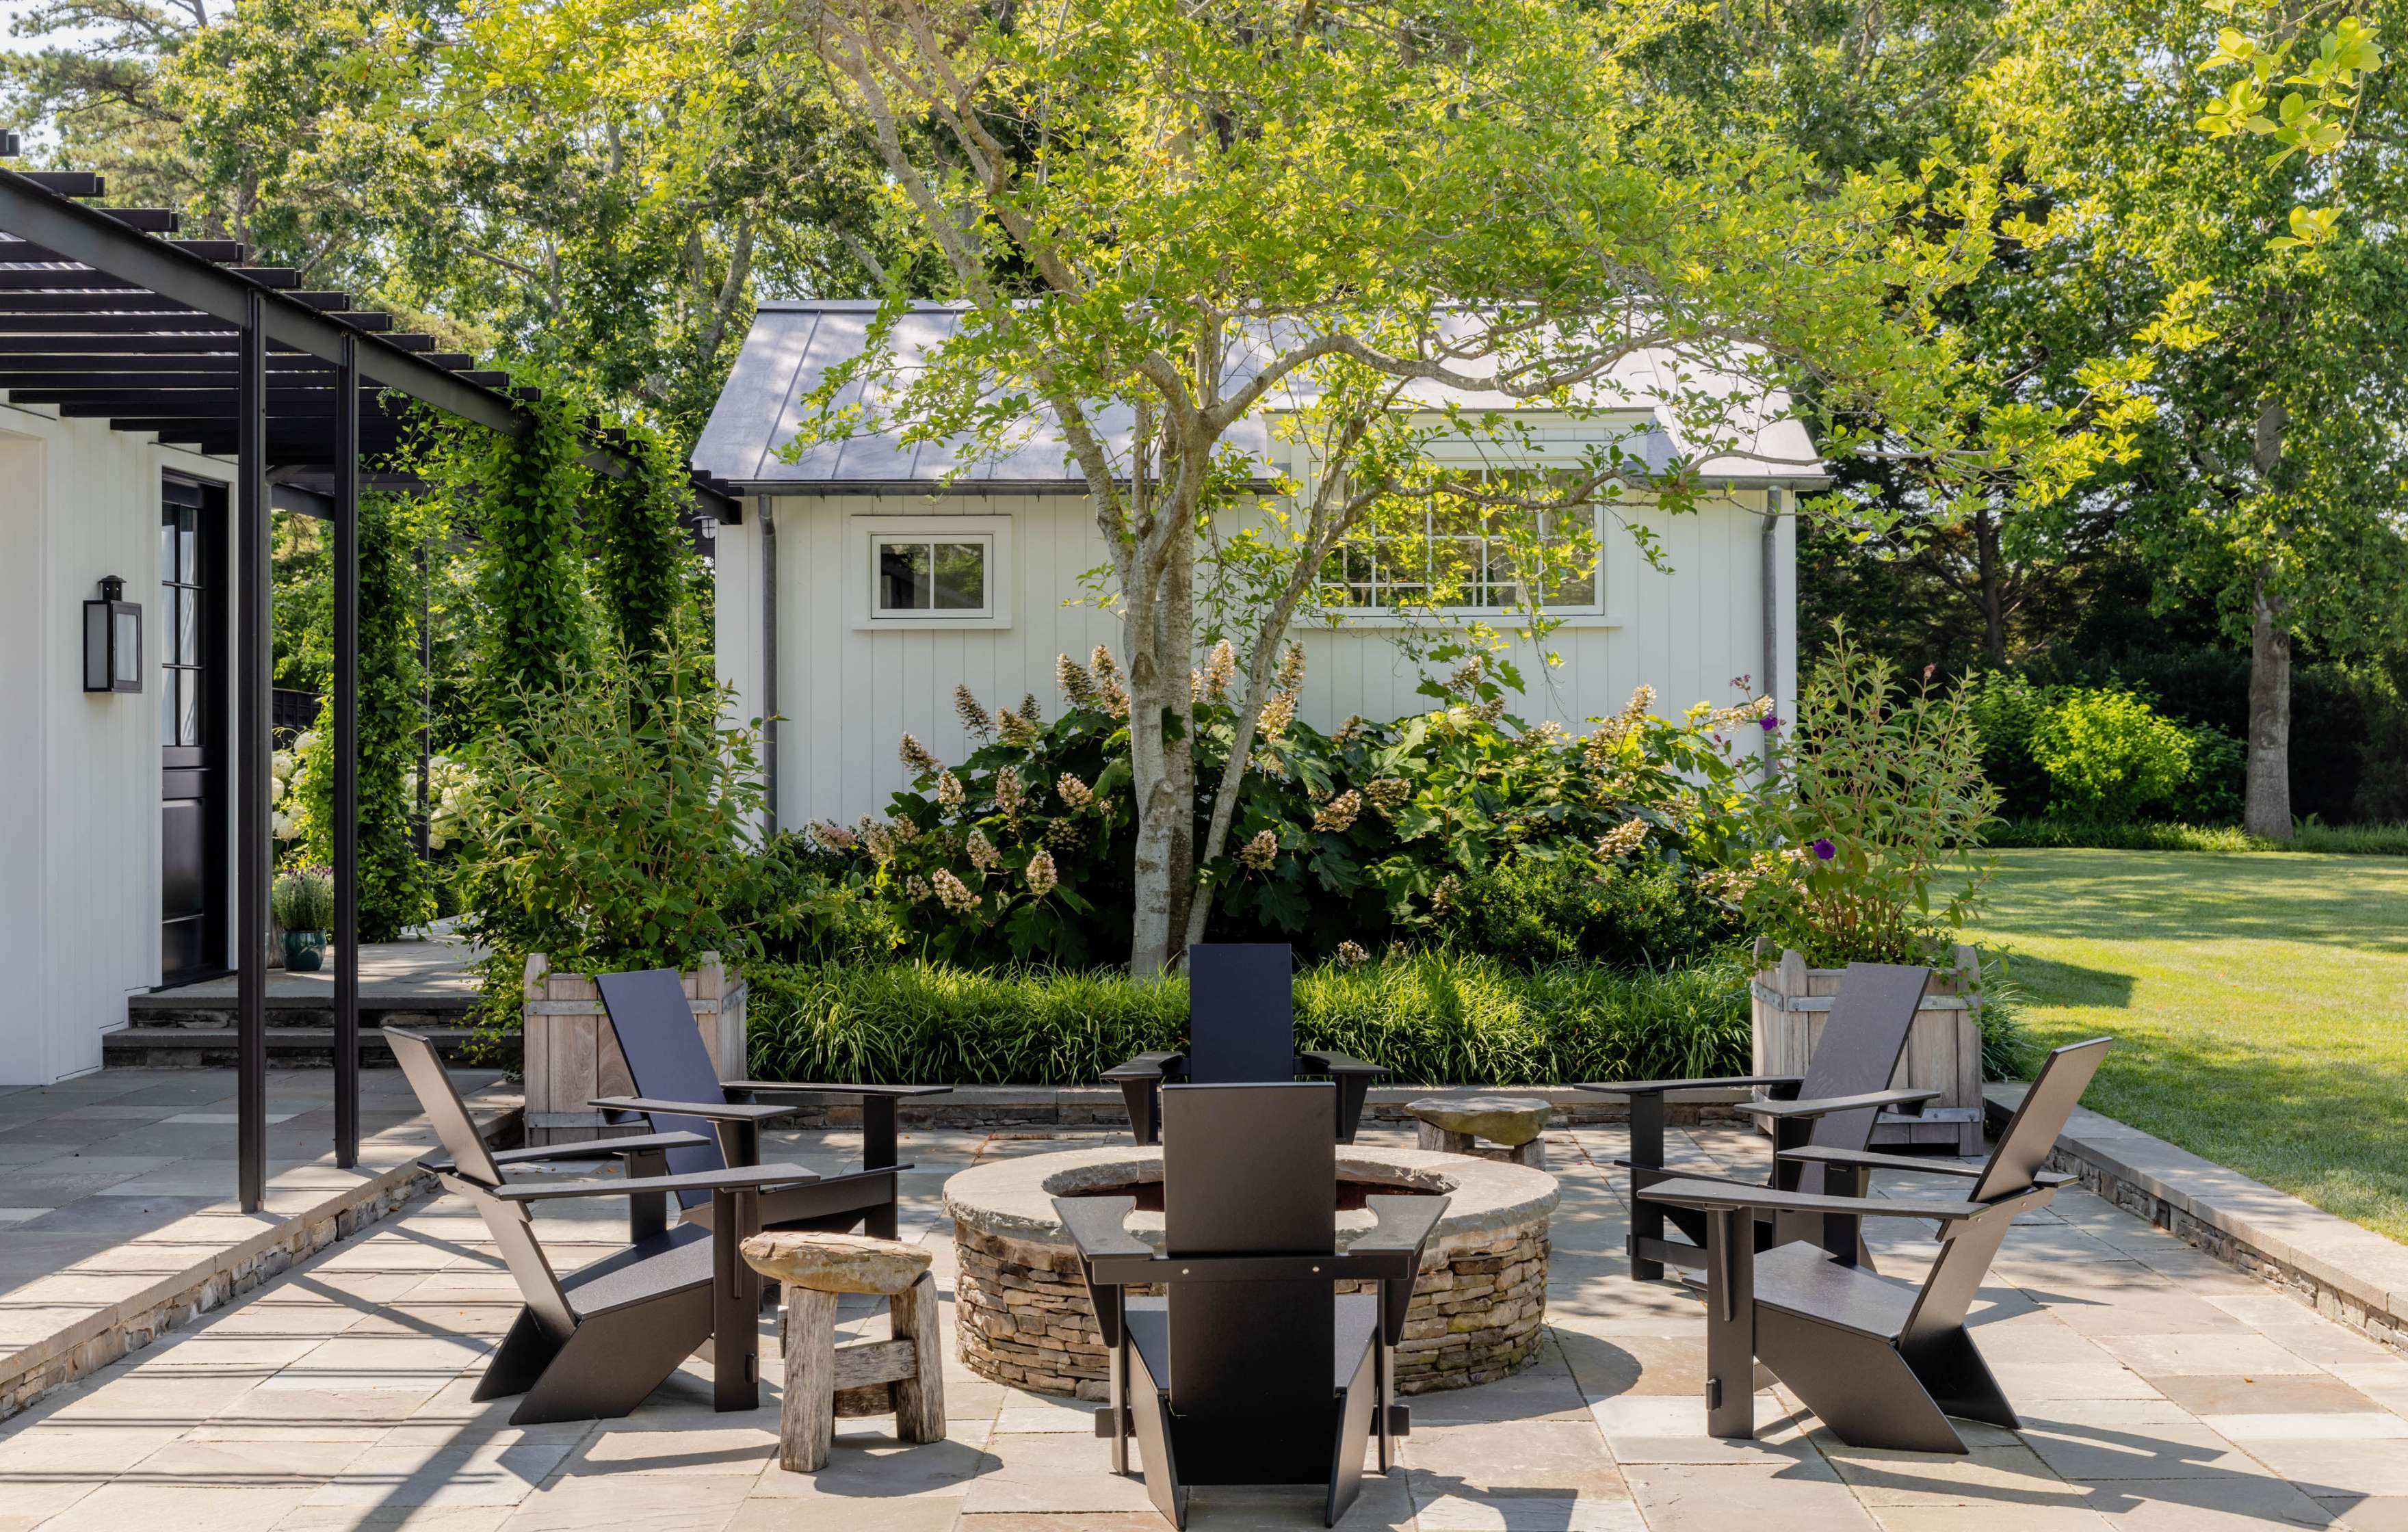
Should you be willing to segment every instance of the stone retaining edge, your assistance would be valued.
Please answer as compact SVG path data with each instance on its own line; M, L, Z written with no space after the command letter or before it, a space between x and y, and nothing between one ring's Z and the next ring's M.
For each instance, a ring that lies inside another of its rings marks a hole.
M897 1104L901 1124L938 1127L1033 1125L1126 1127L1124 1101L1115 1087L955 1086L947 1095L907 1099ZM1368 1093L1365 1119L1396 1124L1412 1122L1407 1104L1433 1096L1522 1095L1544 1098L1551 1104L1550 1129L1627 1122L1627 1107L1625 1099L1578 1090L1567 1084L1521 1087L1470 1087L1379 1086ZM1702 1120L1741 1120L1733 1106L1752 1095L1746 1089L1682 1091L1667 1095L1667 1121L1680 1125ZM790 1122L806 1127L858 1124L859 1107L833 1103L803 1107Z
M356 1234L437 1189L435 1180L413 1161L334 1194L314 1206L89 1315L0 1359L0 1421L14 1416L57 1387L89 1375L271 1280L301 1260ZM498 1147L514 1142L522 1130L522 1108L509 1107L492 1116L480 1128L488 1142Z
M2077 1109L2051 1155L2053 1167L2078 1177L2086 1188L2242 1272L2305 1299L2320 1313L2408 1356L2408 1248L2223 1166L2087 1109ZM1984 1089L1992 1126L2002 1125L2028 1087L2021 1084L1990 1084Z

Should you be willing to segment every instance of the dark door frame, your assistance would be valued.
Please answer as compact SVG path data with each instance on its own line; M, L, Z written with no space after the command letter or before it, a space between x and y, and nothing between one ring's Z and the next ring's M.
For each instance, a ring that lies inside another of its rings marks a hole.
M160 987L165 989L229 974L227 820L230 809L229 707L231 672L226 602L233 570L229 557L229 494L224 483L170 470L161 474L160 507L191 505L195 511L195 548L201 616L198 624L199 744L191 746L162 744L161 769L204 771L201 865L201 947L204 962L170 971L163 950ZM154 682L165 686L165 655L175 652L174 612L159 611L161 667ZM164 921L165 850L163 845L161 917Z

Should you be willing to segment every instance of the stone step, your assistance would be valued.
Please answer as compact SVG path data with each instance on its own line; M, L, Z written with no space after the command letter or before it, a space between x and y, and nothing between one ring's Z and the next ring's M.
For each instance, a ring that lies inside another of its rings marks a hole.
M239 1036L237 1027L214 1021L203 1025L132 1025L102 1034L106 1067L224 1067L236 1065ZM333 1065L335 1043L331 1021L325 1025L270 1025L266 1030L266 1048L271 1059L280 1067ZM514 1037L499 1043L500 1059L470 1060L467 1046L477 1032L455 1024L412 1024L397 1014L385 1018L428 1037L447 1060L457 1063L483 1062L489 1067L515 1067L517 1048ZM361 1059L364 1067L383 1067L392 1061L379 1027L365 1024L361 1030Z

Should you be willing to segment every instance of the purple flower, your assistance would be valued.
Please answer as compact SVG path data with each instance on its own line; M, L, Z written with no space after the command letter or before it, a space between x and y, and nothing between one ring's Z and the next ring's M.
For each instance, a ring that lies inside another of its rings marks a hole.
M1836 848L1833 842L1827 838L1818 838L1812 844L1812 849L1817 860L1828 861L1836 857Z
M1770 733L1781 727L1784 721L1775 715L1768 714L1759 721L1761 728L1766 732Z

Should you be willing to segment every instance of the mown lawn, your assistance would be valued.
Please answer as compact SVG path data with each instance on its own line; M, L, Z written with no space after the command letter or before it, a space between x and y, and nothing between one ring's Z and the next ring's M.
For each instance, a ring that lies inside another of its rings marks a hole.
M2024 1015L2049 1046L2106 1033L2119 1039L2085 1104L2399 1239L2408 1242L2408 862L2389 857L2021 849L2006 852L1977 940L2008 953L2010 976L2028 995Z

